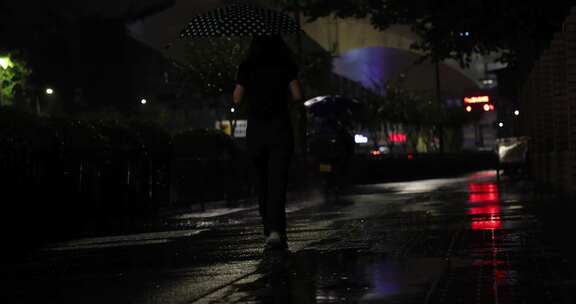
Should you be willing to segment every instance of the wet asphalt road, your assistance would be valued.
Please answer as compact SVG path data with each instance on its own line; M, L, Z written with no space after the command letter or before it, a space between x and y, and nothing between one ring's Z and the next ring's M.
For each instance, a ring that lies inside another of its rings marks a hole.
M25 259L2 264L3 289L1 303L576 303L574 254L565 241L570 238L570 217L551 204L563 205L538 195L529 183L504 181L497 183L493 171L481 173L455 178L359 186L353 187L337 199L327 202L318 197L293 197L289 206L289 252L264 253L257 210L251 205L215 208L203 213L185 213L168 216L124 235L81 239L49 246Z

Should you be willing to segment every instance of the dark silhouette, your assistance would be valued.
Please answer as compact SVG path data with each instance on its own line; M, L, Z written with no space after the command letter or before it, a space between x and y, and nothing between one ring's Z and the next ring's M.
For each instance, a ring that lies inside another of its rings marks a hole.
M258 36L253 38L246 60L239 66L237 83L234 93L234 102L237 104L245 100L248 106L248 116L247 139L248 151L255 169L260 214L263 222L267 248L287 248L286 235L286 218L285 211L287 180L290 161L294 151L293 132L289 112L289 102L298 102L302 100L300 88L297 78L298 69L292 58L292 53L280 36Z
M308 144L310 154L315 160L317 167L324 166L329 166L329 169L321 173L324 191L327 199L331 200L333 195L337 195L347 184L348 171L350 162L354 154L354 139L348 122L344 120L339 120L333 117L329 116L328 117L316 118L314 123L311 128Z

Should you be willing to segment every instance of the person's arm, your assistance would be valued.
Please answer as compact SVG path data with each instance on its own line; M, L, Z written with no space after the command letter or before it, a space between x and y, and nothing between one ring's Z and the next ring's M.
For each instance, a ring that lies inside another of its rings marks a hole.
M301 88L300 84L298 80L294 80L290 82L289 86L292 99L293 102L299 103L303 101L302 91Z
M240 104L243 98L244 94L244 87L242 86L243 85L237 84L234 90L233 95L233 100L234 104Z

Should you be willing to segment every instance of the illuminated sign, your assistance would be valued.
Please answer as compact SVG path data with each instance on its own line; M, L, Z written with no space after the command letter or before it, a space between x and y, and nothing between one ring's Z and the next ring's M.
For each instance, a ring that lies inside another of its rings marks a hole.
M405 143L407 140L407 138L406 134L402 133L390 133L388 137L389 141L393 142L394 143Z
M237 120L234 132L234 137L239 138L245 138L246 136L247 125L247 121L245 120ZM223 120L219 121L216 121L215 125L215 129L219 130L227 134L227 135L231 135L231 125L229 120Z
M368 137L365 136L360 134L356 134L355 137L355 143L360 144L364 144L368 143Z
M464 99L464 103L467 104L487 103L491 102L490 101L490 96L475 96L473 97L465 97Z

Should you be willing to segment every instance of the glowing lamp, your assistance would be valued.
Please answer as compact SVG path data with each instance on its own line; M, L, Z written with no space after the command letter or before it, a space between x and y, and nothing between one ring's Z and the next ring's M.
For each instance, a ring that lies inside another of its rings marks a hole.
M472 112L472 107L471 106L467 106L466 109L467 112Z
M52 95L54 94L54 90L51 88L47 88L45 91L46 94L48 95Z
M464 99L464 103L467 104L487 103L491 102L490 101L490 96L474 96L472 97L465 97Z

